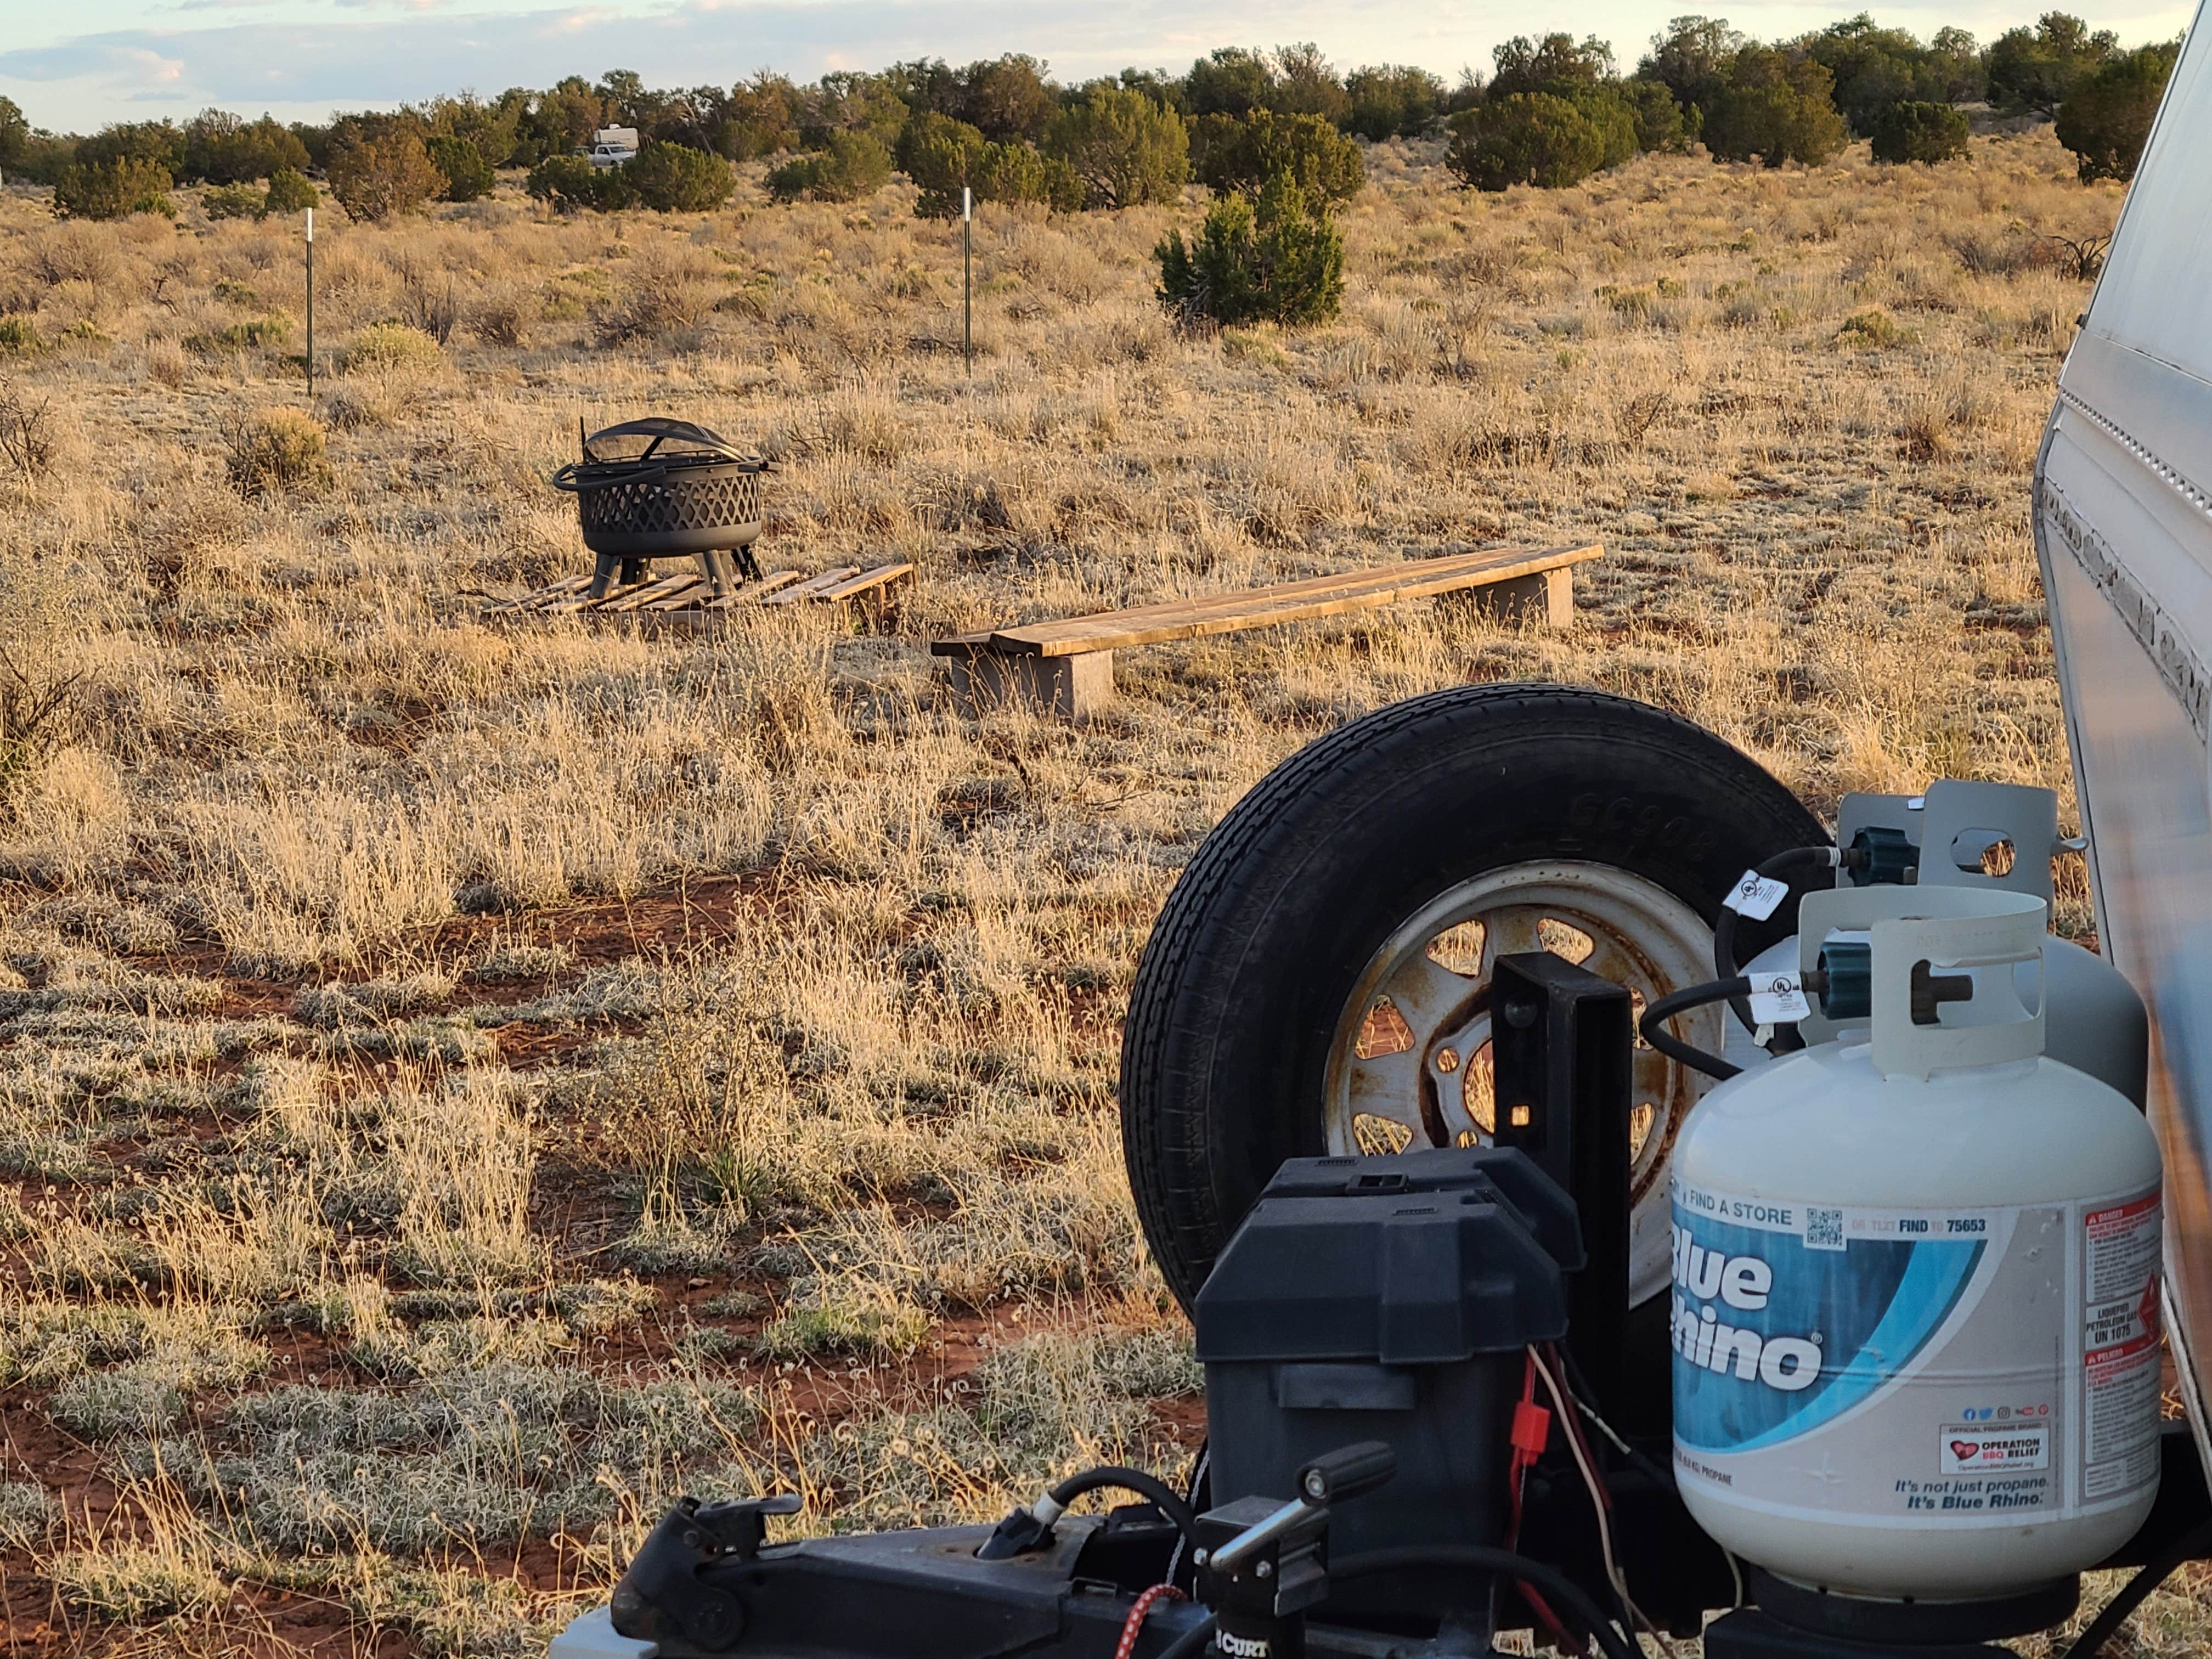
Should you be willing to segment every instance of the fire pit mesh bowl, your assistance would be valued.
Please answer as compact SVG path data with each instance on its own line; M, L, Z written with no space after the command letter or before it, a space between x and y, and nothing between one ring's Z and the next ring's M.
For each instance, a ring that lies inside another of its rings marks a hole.
M639 580L645 560L697 555L719 593L727 586L728 573L721 552L748 549L763 528L761 477L771 464L695 423L656 416L612 425L582 440L583 459L563 465L552 480L555 488L576 495L583 540L598 558L592 597L603 596L618 563L624 585ZM738 561L747 575L757 574L748 552Z

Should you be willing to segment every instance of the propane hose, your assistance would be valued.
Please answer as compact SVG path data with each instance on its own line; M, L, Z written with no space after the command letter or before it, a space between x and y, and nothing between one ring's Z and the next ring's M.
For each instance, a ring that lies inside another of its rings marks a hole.
M1121 1466L1101 1466L1069 1477L1051 1487L1030 1511L1048 1526L1079 1496L1104 1488L1129 1491L1152 1502L1176 1527L1185 1540L1196 1548L1196 1516L1187 1502L1161 1480L1142 1471Z
M1863 860L1856 848L1842 851L1828 846L1809 846L1784 851L1758 866L1755 873L1765 879L1781 879L1800 867L1825 870L1850 866L1856 855ZM1713 945L1716 978L1728 981L1740 975L1734 948L1734 933L1739 915L1733 891L1723 902L1715 923ZM1730 995L1731 1009L1747 1031L1758 1029L1747 995Z
M1741 1067L1679 1038L1665 1029L1663 1022L1675 1014L1727 999L1748 996L1752 983L1747 975L1739 975L1687 988L1649 1004L1638 1024L1639 1033L1653 1048L1680 1063L1723 1081L1740 1074Z
M1640 1659L1637 1650L1607 1620L1593 1597L1555 1567L1514 1552L1480 1546L1414 1546L1362 1552L1328 1563L1328 1572L1332 1583L1391 1571L1443 1568L1469 1569L1529 1583L1552 1599L1597 1644L1607 1659Z

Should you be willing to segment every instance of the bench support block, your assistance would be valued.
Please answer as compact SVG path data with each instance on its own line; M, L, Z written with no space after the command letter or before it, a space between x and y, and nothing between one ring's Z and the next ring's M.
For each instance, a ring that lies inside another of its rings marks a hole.
M1557 627L1570 626L1574 616L1572 568L1564 567L1492 583L1463 592L1438 596L1439 608L1469 611L1483 618L1511 625L1523 625L1531 623Z
M1113 652L1099 651L1054 657L978 649L949 655L946 659L953 696L963 715L974 716L994 708L1018 707L1075 722L1088 720L1111 702L1113 696Z

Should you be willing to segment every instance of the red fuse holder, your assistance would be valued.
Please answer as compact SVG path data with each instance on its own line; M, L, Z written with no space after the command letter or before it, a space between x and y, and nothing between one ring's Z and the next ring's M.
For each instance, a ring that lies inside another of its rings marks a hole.
M1510 1437L1510 1443L1524 1462L1532 1462L1542 1453L1547 1442L1552 1417L1550 1410L1524 1399L1516 1404Z

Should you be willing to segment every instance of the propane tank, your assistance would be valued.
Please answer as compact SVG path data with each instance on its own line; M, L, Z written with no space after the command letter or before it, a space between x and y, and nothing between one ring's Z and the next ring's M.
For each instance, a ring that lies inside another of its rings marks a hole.
M1869 1003L1837 1036L1717 1087L1688 1118L1673 1164L1673 1414L1679 1488L1694 1518L1723 1547L1784 1580L1860 1597L1963 1601L2028 1592L2097 1563L2134 1534L2153 1505L2159 1471L2160 1164L2154 1137L2136 1107L2109 1085L2044 1055L2045 995L2023 1000L2015 972L1974 973L2042 959L2046 905L2030 896L1969 889L1875 888L1807 899L1803 966L1843 929L1870 939Z

